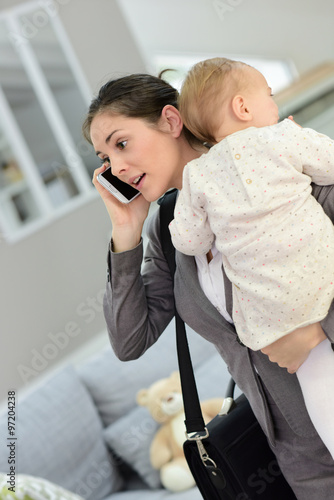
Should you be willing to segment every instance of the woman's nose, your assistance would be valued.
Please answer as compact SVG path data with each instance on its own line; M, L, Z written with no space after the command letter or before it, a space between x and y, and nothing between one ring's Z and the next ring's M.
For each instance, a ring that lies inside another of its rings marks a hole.
M112 174L116 176L118 176L124 174L127 170L128 168L125 164L125 163L117 159L112 159L111 162L111 166Z

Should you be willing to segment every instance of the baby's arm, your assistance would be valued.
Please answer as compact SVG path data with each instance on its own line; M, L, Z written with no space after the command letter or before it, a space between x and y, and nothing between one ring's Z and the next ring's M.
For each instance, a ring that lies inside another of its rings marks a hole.
M275 342L262 349L261 352L267 355L272 362L276 362L280 366L287 369L289 373L295 373L307 358L311 350L321 342L327 338L319 322L297 329L289 334L286 335Z
M312 129L308 128L297 128L298 134L297 136L299 140L296 146L296 152L299 152L303 165L303 173L304 173L312 178L313 182L319 185L327 185L334 184L334 141L326 135L319 133Z
M186 165L183 177L183 187L179 194L174 211L174 218L169 227L171 234L173 244L177 250L187 255L198 255L208 253L212 246L214 237L209 224L206 213L202 205L203 200L199 200L197 194L193 195L190 181L189 180L189 169Z

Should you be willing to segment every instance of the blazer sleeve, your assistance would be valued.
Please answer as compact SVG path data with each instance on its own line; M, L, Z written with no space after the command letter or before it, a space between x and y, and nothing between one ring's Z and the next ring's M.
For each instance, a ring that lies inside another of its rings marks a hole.
M135 248L129 251L114 254L111 247L108 253L108 265L109 275L104 298L104 313L111 344L117 356L123 361L136 359L142 355L150 346L154 344L173 317L174 313L173 283L168 266L162 251L159 236L160 220L157 213L152 216L147 229L149 238L143 262L143 241Z
M312 187L312 193L317 200L322 206L324 210L327 215L332 221L334 224L334 185L324 186L314 185ZM334 343L334 300L328 314L325 319L321 323L322 327L325 333L331 342Z

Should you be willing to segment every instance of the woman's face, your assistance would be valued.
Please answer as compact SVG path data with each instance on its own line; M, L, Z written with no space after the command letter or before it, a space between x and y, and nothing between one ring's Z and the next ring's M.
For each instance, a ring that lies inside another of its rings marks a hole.
M138 118L130 118L105 112L95 116L91 124L90 133L92 142L97 155L107 166L111 166L113 174L123 181L138 189L147 201L154 201L172 187L180 187L183 166L181 160L181 153L177 134L172 129L166 119L162 117L156 126Z

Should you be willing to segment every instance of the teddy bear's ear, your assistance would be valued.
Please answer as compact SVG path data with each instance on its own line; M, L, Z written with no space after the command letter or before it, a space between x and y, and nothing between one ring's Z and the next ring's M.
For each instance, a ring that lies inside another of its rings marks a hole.
M147 389L143 389L137 392L136 399L137 403L141 406L146 406L148 402L148 391Z
M173 381L180 381L180 376L179 371L174 371L170 376L170 380Z

